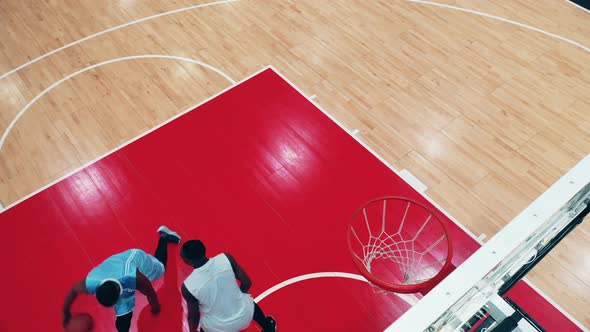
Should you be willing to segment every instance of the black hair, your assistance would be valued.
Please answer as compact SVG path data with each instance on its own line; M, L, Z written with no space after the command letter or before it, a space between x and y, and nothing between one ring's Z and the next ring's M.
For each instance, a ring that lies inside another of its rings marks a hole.
M206 254L206 249L203 243L199 240L190 240L186 242L185 242L182 247L182 253L185 258L192 260L198 260L204 258Z
M99 286L96 292L96 298L100 304L106 307L112 307L118 301L120 293L120 286L116 282L112 281L106 281Z

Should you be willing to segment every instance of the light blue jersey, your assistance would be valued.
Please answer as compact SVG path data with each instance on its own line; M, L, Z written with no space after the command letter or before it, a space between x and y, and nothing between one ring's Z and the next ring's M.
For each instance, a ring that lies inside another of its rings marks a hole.
M117 316L125 315L133 311L135 304L136 278L137 269L151 281L152 281L164 274L164 265L153 256L139 249L132 249L121 253L111 256L93 269L88 275L86 279L86 288L90 294L95 295L99 286L106 281L116 281L121 287L122 291L118 301L114 307Z

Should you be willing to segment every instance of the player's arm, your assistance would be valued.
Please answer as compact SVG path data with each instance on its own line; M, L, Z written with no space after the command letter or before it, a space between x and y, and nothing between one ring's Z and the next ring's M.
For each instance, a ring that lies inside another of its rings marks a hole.
M189 332L197 332L197 328L199 324L200 319L199 304L198 300L191 294L184 284L183 284L181 288L181 293L187 304L187 318L189 325Z
M160 306L156 292L151 283L149 279L138 270L136 273L136 289L147 297L149 304L150 304L152 313L157 314L160 310Z
M236 278L236 279L240 281L240 288L243 293L247 293L251 287L252 286L252 282L251 280L245 271L237 262L231 255L226 253L227 254L225 254L229 261L231 265Z
M71 317L71 313L70 310L72 305L79 294L87 294L88 292L85 284L85 280L82 280L73 285L73 286L68 293L65 298L63 309L63 323L64 325L68 322Z

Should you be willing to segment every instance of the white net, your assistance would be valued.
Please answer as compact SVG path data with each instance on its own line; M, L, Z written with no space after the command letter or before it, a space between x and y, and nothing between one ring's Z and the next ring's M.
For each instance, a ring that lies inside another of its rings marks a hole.
M355 258L362 263L367 272L380 281L368 279L379 288L374 289L381 292L385 284L413 285L419 284L430 279L440 272L446 261L447 255L447 236L445 231L437 217L423 206L407 199L385 198L371 202L361 209L354 219L350 229L353 244L352 253Z

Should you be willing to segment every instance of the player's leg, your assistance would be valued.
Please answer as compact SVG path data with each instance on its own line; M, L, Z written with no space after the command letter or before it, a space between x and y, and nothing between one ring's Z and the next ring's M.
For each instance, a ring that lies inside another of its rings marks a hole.
M272 316L265 316L265 315L260 307L257 303L254 303L255 307L253 319L258 323L263 330L263 332L275 332L276 330L276 322Z
M127 314L122 316L118 316L116 319L116 325L115 323L118 332L128 332L130 328L132 319L133 312L131 312Z
M166 267L167 261L167 245L168 243L167 236L160 235L156 249L154 255L155 258L159 261Z
M179 244L181 240L180 236L175 232L165 226L161 226L158 230L160 236L158 242L154 255L155 258L159 261L166 267L167 259L167 244L172 243Z

